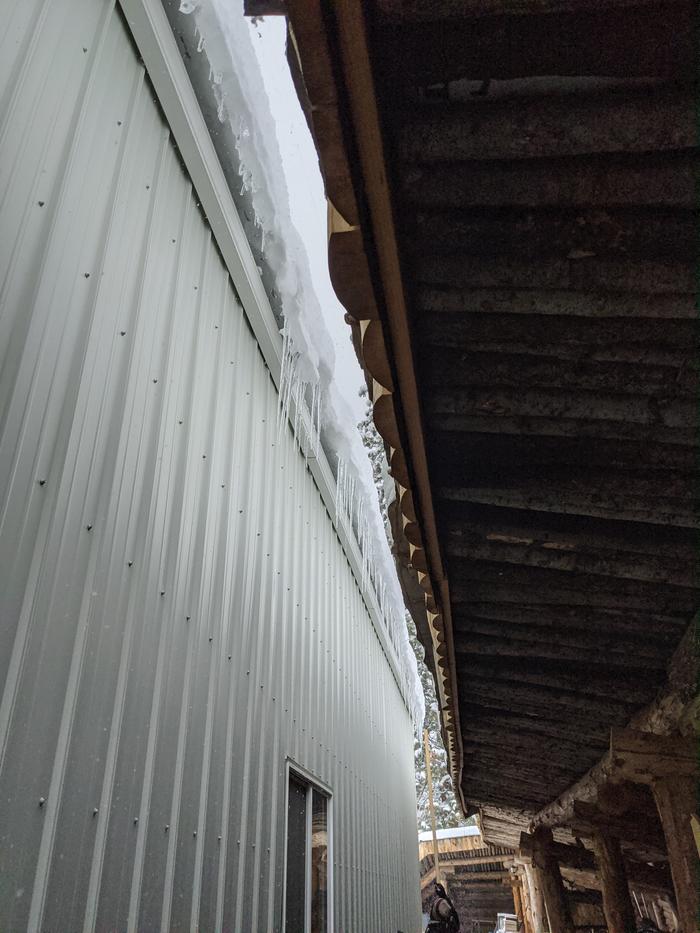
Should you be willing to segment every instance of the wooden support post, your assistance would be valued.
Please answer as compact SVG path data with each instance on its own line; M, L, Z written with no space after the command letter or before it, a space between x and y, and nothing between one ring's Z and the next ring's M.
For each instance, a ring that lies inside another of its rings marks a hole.
M558 863L552 851L551 845L553 841L551 829L540 827L533 835L533 845L534 851L533 864L542 892L549 925L550 933L574 933L573 922Z
M525 933L534 933L527 881L522 864L516 867L517 874L516 875L519 887L520 897L523 914L523 920Z
M625 866L619 842L617 838L601 830L594 838L595 845L602 886L603 908L609 933L635 933L636 929L634 909L629 890Z
M524 859L523 864L525 875L531 912L532 924L532 933L547 933L544 900L538 877L535 874L532 863Z
M527 922L523 903L521 882L518 876L514 875L511 880L515 913L518 919L519 928L522 928L527 933Z
M698 861L691 821L691 817L697 810L696 781L689 777L671 776L654 781L652 787L665 837L678 910L681 933L697 933L699 928L698 905Z

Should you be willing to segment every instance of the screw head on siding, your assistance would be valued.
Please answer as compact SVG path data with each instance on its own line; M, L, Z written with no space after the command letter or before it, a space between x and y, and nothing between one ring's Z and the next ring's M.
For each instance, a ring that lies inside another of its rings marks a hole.
M128 561L127 564L128 567L132 567L133 565L133 559L132 561Z
M134 825L138 824L139 819L137 818L139 817L134 817L133 821Z
M186 620L188 623L191 619L191 616L187 615L189 616L186 616Z
M86 529L88 532L92 530L93 526L92 524L88 524L86 527Z
M220 842L222 840L222 836L220 834L217 838L218 841Z
M42 796L42 797L39 798L38 804L41 809L44 805L46 801L46 798Z
M39 481L38 479L38 484L43 487L45 485L46 481L45 479L40 479Z
M85 274L84 272L84 276L87 280L90 276L90 273L86 272Z
M38 201L38 206L43 207L45 203L45 201Z
M160 595L162 598L165 594L165 591L160 591Z
M126 335L126 331L120 331L120 336L122 336L122 337Z
M195 831L197 830L193 831L193 837L196 837L197 835L197 831Z
M169 830L169 824L165 824L164 829L165 832L167 833Z
M99 812L97 807L94 807L92 813L93 818L97 816L98 812Z

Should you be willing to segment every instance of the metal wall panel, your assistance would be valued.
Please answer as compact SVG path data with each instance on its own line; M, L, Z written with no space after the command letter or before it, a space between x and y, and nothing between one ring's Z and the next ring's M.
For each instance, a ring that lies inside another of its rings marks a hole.
M280 927L284 855L285 761L289 757L333 788L335 930L362 933L416 930L419 910L411 722L335 530L291 433L277 429L277 395L120 15L109 0L30 0L4 4L0 62L0 927L4 931L208 930L265 931Z

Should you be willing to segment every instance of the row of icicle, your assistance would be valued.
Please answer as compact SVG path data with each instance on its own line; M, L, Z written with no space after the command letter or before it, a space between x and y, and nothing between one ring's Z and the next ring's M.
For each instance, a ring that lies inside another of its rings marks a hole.
M415 699L413 685L414 675L405 654L408 644L404 618L391 603L385 579L377 570L372 532L362 488L342 458L338 457L337 465L335 505L336 523L342 522L357 541L361 557L361 591L370 589L374 594L383 626L398 658L402 692L408 704L414 722L419 728L422 715L422 705ZM290 421L294 436L304 457L317 458L320 444L320 393L318 385L308 383L301 379L298 370L299 356L285 327L283 333L283 348L278 407L278 431L281 436Z

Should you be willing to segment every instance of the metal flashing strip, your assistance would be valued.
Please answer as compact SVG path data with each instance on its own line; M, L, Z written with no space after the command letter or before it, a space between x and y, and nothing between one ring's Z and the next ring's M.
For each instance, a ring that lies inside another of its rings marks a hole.
M282 340L251 249L170 25L160 0L118 0L121 8L182 158L263 357L276 387L280 387L282 356ZM371 587L362 586L362 557L354 532L343 518L336 516L335 503L336 482L325 454L320 449L318 455L308 459L309 468L337 533L380 642L406 706L410 710L410 704L404 693L398 658L381 622L382 616L376 595ZM299 417L307 428L310 420L305 405ZM290 421L294 424L295 412L292 404L290 408Z

